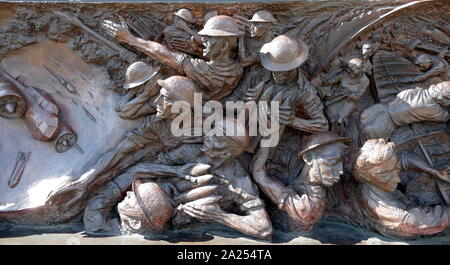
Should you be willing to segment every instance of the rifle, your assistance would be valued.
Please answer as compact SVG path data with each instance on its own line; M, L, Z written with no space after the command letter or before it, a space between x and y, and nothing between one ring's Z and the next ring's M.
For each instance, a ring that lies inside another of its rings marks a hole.
M76 16L72 16L66 13L58 11L53 11L53 13L64 18L69 22L74 25L79 27L86 31L90 34L95 38L117 53L128 62L130 63L135 62L137 58L136 54L133 53L116 43L106 38L100 34L90 28L81 22Z

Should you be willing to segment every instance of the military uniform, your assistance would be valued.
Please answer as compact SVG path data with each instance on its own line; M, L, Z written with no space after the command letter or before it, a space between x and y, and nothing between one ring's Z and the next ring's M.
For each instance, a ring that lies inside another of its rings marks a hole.
M450 227L450 206L434 205L436 206L419 206L407 196L397 189L391 193L382 191L366 183L360 184L360 190L358 193L358 208L363 211L364 215L371 226L386 235L406 238L429 234L436 234Z
M203 98L206 100L221 100L232 92L239 82L243 74L243 66L237 61L229 59L206 61L202 59L193 58L184 54L179 61L179 68L182 69L186 76L195 81L199 88L203 93Z

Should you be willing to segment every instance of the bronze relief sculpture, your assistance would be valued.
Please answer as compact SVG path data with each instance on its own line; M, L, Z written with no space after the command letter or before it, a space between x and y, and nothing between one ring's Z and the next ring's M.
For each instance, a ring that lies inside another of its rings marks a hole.
M0 166L0 222L24 225L50 225L82 221L87 235L158 234L201 224L226 227L248 237L270 242L279 231L312 233L327 217L386 236L404 239L447 233L450 226L450 144L449 125L450 85L450 35L449 24L450 6L445 1L379 2L359 5L356 1L335 5L331 2L311 1L268 4L231 3L52 4L0 3L0 46L0 156L5 157ZM261 124L268 124L276 138L269 137ZM228 102L242 102L241 108L228 109Z

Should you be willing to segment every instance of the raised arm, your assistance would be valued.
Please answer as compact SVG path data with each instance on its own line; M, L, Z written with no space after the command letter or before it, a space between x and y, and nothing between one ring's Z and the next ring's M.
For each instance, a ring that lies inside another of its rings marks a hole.
M257 53L250 53L250 55L246 56L245 40L243 36L242 36L240 37L239 38L239 60L243 66L244 67L246 67L253 64L258 62L259 60Z
M128 44L140 50L151 57L153 59L163 64L171 67L181 72L183 72L182 62L186 55L182 53L179 53L171 51L165 46L156 42L150 41L135 37L130 33L127 27L123 24L118 24L108 20L105 20L102 24L102 26L108 34L117 40Z

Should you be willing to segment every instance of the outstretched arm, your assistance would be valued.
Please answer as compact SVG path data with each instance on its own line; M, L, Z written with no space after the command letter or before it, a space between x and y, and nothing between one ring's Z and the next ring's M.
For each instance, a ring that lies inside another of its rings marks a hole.
M247 211L245 215L239 215L225 212L217 205L206 205L204 206L192 205L188 203L183 205L183 209L185 213L194 218L205 221L213 221L229 227L248 235L263 239L270 240L272 236L272 225L269 217L266 211L263 207Z
M119 24L113 22L106 19L102 24L102 26L109 35L113 37L117 40L128 44L140 50L151 57L153 59L165 65L167 65L181 72L183 72L182 62L185 57L185 54L171 51L165 46L156 42L150 41L135 37L127 30L126 26Z
M264 208L261 208L256 210L251 210L246 213L248 214L244 216L228 213L224 213L223 218L219 219L218 222L224 225L228 226L241 232L245 234L253 236L259 238L270 240L272 236L272 227L269 216Z
M388 193L381 196L373 191L368 184L363 184L362 189L360 193L362 197L361 202L363 203L362 207L367 209L370 213L372 220L381 232L398 237L415 237L423 235L429 235L441 232L450 227L450 206L435 205L433 206L423 206L409 207L396 199L396 197Z

